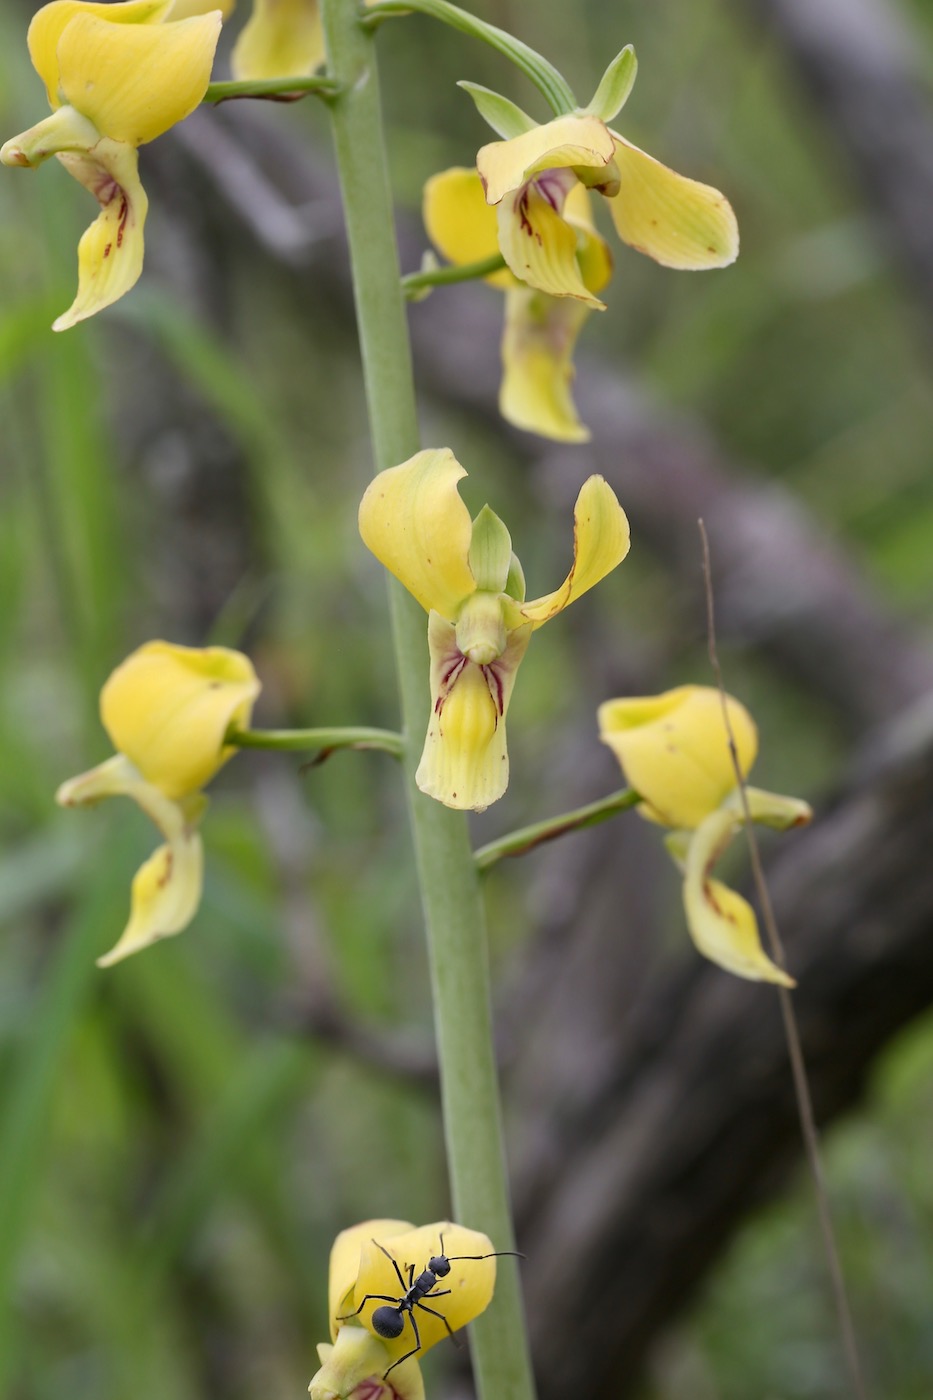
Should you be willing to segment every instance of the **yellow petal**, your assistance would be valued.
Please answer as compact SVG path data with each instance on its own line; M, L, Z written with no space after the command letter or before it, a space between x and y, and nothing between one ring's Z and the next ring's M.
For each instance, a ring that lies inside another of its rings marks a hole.
M506 717L516 673L530 639L531 627L522 627L510 632L504 653L485 667L470 661L457 648L455 628L433 611L429 619L430 680L432 697L432 711L422 756L415 776L420 790L451 808L482 811L504 794L508 784L509 770L506 737Z
M455 167L432 176L425 184L423 198L423 217L426 230L433 244L449 262L460 265L483 260L499 252L497 215L486 202L481 182L475 169ZM506 268L484 279L503 289L514 285L514 278Z
M578 238L576 230L562 215L567 194L574 186L576 177L566 169L545 172L502 199L497 210L499 247L507 265L519 280L550 295L576 297L596 309L604 309L604 304L590 292L583 279L577 259Z
M333 1340L343 1325L341 1319L357 1307L352 1297L360 1270L361 1252L364 1242L375 1237L385 1241L393 1236L407 1233L415 1228L410 1222L393 1219L379 1218L365 1221L342 1231L337 1237L331 1250L329 1269L329 1303L330 1333Z
M198 910L203 882L203 849L200 835L195 831L187 834L171 845L162 845L144 864L133 879L130 919L118 942L109 953L97 960L98 967L108 967L155 942L185 930Z
M812 820L813 812L810 804L803 800L770 792L746 785L745 794L751 820L779 831L784 831L807 824ZM744 817L744 806L740 792L736 790L725 800L724 808Z
M496 1257L480 1259L474 1257L493 1253L493 1245L485 1234L445 1222L439 1222L385 1238L375 1235L362 1243L359 1275L354 1296L354 1306L359 1307L367 1293L398 1299L407 1288L411 1269L415 1279L426 1269L432 1257L442 1254L451 1260L450 1272L437 1282L438 1296L426 1295L424 1303L445 1317L451 1331L457 1331L482 1313L492 1299L496 1276ZM422 1344L418 1355L448 1337L449 1333L441 1318L418 1308L416 1316ZM410 1319L406 1317L400 1337L384 1341L394 1360L416 1346ZM360 1314L363 1325L372 1330L372 1312L383 1303L377 1298L364 1306ZM392 1256L388 1259L380 1245ZM399 1279L399 1272L404 1280L404 1289Z
M97 962L99 966L107 967L160 939L181 932L195 915L200 901L203 878L203 848L196 828L207 803L200 795L176 803L144 778L127 757L120 753L99 766L62 784L55 797L60 806L86 806L111 796L128 796L137 803L163 833L167 841L142 866L133 880L130 921L114 948Z
M762 947L755 914L748 902L732 889L709 877L709 872L740 824L732 813L720 811L711 814L697 828L689 847L683 893L685 911L691 936L701 954L733 974L750 980L765 981L788 987L795 986L794 980L767 957Z
M394 574L426 611L434 610L453 622L462 603L477 587L468 563L472 529L469 512L458 494L457 483L466 473L449 449L422 450L406 462L378 474L366 490L359 510L359 527L363 541L380 562Z
M609 281L613 268L613 256L608 244L595 230L592 217L590 192L579 182L568 192L563 213L565 220L577 231L577 259L584 284L591 293L599 292Z
M86 154L92 151L102 139L95 126L69 106L59 108L48 117L28 130L7 141L0 149L0 163L12 167L36 167L51 156L66 153Z
M317 0L255 0L252 16L238 38L232 54L232 70L235 78L245 80L309 75L325 61L323 30Z
M66 101L91 121L103 135L137 146L154 139L195 109L206 92L221 25L221 15L216 11L203 16L156 25L116 24L91 14L79 14L64 27L58 46L61 90Z
M384 1379L384 1374L392 1364L392 1358L385 1343L361 1327L343 1326L334 1345L320 1344L317 1348L322 1365L309 1385L310 1400L424 1400L424 1386L417 1358L413 1357L393 1368L389 1380Z
M233 746L223 747L223 738L229 726L248 727L253 703L261 688L250 661L243 654L223 648L192 649L154 640L138 649L111 674L101 693L101 719L115 747L133 762L146 779L174 800L202 788L235 751Z
M613 137L604 123L595 117L570 115L560 117L509 140L489 143L478 151L477 167L489 204L496 205L507 194L518 189L527 179L541 171L568 168L592 172L596 180L614 159L615 147Z
M225 21L235 8L236 0L176 0L170 12L172 21L181 20L219 10Z
M27 41L33 65L45 84L50 105L56 109L64 99L59 92L60 83L58 53L58 44L66 25L78 15L89 15L102 18L113 24L160 24L172 7L172 0L130 0L126 3L93 3L89 0L53 0L35 14L29 26Z
M101 137L90 155L59 152L58 159L73 177L94 195L102 211L81 237L78 248L78 292L72 306L53 323L53 330L62 331L114 303L134 286L142 271L144 252L144 230L148 201L138 176L138 156L135 147Z
M610 210L617 230L623 241L662 264L675 269L693 270L723 267L736 260L739 249L738 227L733 210L723 194L714 188L680 175L616 135L616 161L620 178L619 192L610 199Z
M655 696L611 700L599 707L600 738L614 751L629 783L646 799L639 810L652 819L676 828L693 829L721 804L737 786L719 694L713 687L683 686ZM757 730L747 710L736 700L727 696L728 712L743 775L747 774L757 755Z
M506 314L502 350L503 376L499 397L499 407L503 417L512 425L557 441L582 442L589 440L589 432L579 419L570 391L575 373L572 360L576 340L590 310L578 301L566 298L553 298L527 287L514 287L506 293Z
M626 556L629 550L630 536L627 518L610 486L601 476L593 475L583 485L576 501L574 515L574 562L564 583L554 592L523 604L520 610L522 615L538 627L569 605L614 569Z

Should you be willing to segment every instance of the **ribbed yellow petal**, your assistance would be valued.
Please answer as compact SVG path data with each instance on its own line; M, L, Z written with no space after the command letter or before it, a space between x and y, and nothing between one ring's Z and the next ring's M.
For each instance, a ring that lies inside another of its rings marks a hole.
M78 293L71 307L53 323L53 330L62 331L114 303L134 286L141 273L144 254L144 230L148 201L138 176L138 155L134 147L102 137L94 146L92 155L60 152L57 157L71 175L95 196L102 211L81 237L78 247Z
M402 1295L394 1265L377 1246L382 1245L396 1262L407 1281L409 1266L413 1265L415 1278L426 1268L430 1259L442 1253L452 1260L450 1272L438 1286L442 1289L450 1288L451 1293L432 1302L430 1295L424 1301L446 1318L452 1331L457 1331L481 1314L492 1300L496 1276L496 1258L456 1260L456 1256L479 1256L493 1253L494 1246L485 1234L446 1222L439 1222L386 1238L375 1234L362 1244L359 1275L354 1296L354 1307L359 1306L366 1294L382 1294L396 1298ZM423 1352L449 1336L441 1319L419 1309L417 1317ZM394 1359L411 1350L415 1343L411 1324L407 1322L399 1338L384 1342ZM372 1312L382 1304L376 1300L365 1306L360 1315L364 1325L370 1329Z
M55 109L65 100L60 93L58 44L66 25L78 15L89 15L102 18L113 24L160 24L172 7L172 0L130 0L126 3L93 3L89 0L53 0L35 14L30 24L27 36L28 47L33 64L45 84L50 105Z
M334 1345L320 1344L317 1349L322 1364L309 1386L310 1400L424 1400L424 1386L417 1358L412 1357L394 1367L390 1379L384 1379L384 1374L393 1362L386 1343L362 1328L345 1325L341 1329Z
M561 611L611 572L627 555L630 543L628 520L612 489L601 476L595 475L588 478L581 489L575 505L574 518L574 562L564 583L554 592L523 604L520 611L537 628Z
M457 647L455 629L434 611L429 618L430 681L433 707L423 751L415 779L420 790L451 808L481 811L502 796L508 786L509 768L506 737L506 717L516 672L530 639L531 627L522 627L510 633L504 653L485 667L468 660Z
M617 230L623 241L662 264L675 269L693 270L723 267L734 262L739 250L739 236L735 215L725 196L715 188L681 176L617 135L616 159L620 180L619 192L610 199L610 210Z
M569 115L560 117L509 140L492 142L481 148L477 156L477 168L485 190L487 203L497 205L506 194L516 190L534 174L546 170L570 168L593 172L595 179L613 161L615 145L612 135L604 123L595 117Z
M601 739L614 751L629 783L646 799L639 810L648 817L675 828L693 829L722 803L737 786L718 690L713 687L683 686L655 696L611 700L600 706L598 717ZM727 696L728 713L743 775L747 774L757 755L757 732L750 714L737 700Z
M562 217L566 195L576 182L571 171L555 170L545 173L504 197L497 209L499 247L508 267L519 280L552 296L568 296L578 298L596 309L604 309L604 304L589 291L582 277L577 259L578 238L576 229Z
M250 661L243 654L224 648L191 649L155 640L138 649L111 674L101 693L101 719L115 747L134 763L147 780L173 800L200 790L236 750L222 743L229 726L247 727L260 685Z
M186 833L170 845L162 845L144 864L133 879L130 919L118 942L109 953L97 960L97 966L108 967L164 938L182 932L192 920L199 906L203 881L203 849L200 835L196 831Z
M375 1218L345 1229L336 1238L330 1253L328 1298L331 1338L335 1339L342 1325L341 1319L358 1306L352 1299L361 1267L361 1253L364 1243L375 1237L384 1242L391 1237L408 1233L416 1228L409 1222L386 1218Z
M754 911L745 899L721 882L711 879L709 872L729 842L738 824L734 815L718 810L705 819L696 830L688 851L683 892L684 904L689 930L698 950L705 956L733 974L750 980L765 981L788 987L795 986L794 980L768 958L762 947Z
M481 182L475 169L455 167L438 173L425 183L423 198L423 217L426 230L433 244L448 261L455 264L467 264L485 259L499 252L497 214L486 202ZM514 286L514 278L506 268L484 279L492 284L504 288Z
M553 298L527 287L514 287L506 293L506 314L502 350L503 376L499 397L499 407L503 417L514 426L557 441L582 442L589 440L589 430L580 422L571 394L574 372L572 357L578 335L590 310L578 301L567 298Z
M477 587L468 563L472 531L471 517L457 490L457 482L467 474L449 449L423 450L403 464L379 473L366 490L359 511L359 527L363 541L380 562L394 574L426 611L434 610L454 622L460 605Z
M61 88L64 100L92 121L103 135L135 146L152 140L191 113L205 95L222 22L219 12L185 20L154 25L117 24L84 12L68 22L57 45Z
M235 78L245 80L309 75L325 61L325 50L322 24L317 0L255 0L252 16L238 38L232 54L232 70Z
M599 292L609 282L613 269L613 256L608 244L595 230L592 218L590 194L583 185L576 183L567 195L563 213L564 219L577 231L577 258L583 283L591 293Z

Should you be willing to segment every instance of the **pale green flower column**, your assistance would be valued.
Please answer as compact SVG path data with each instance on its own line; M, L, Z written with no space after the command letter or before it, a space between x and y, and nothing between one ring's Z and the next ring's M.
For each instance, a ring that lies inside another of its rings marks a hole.
M428 663L423 614L415 601L392 580L390 594L406 749L404 765L430 956L445 1125L454 1217L464 1226L487 1233L497 1250L514 1248L504 1154L490 1011L485 919L464 814L448 810L417 792L413 778L428 719ZM333 125L351 258L365 382L377 471L405 461L419 449L411 359L387 174L373 36L359 25L357 0L324 0L323 13L330 74L343 88L332 104ZM477 1390L482 1400L532 1400L534 1390L515 1260L502 1259L494 1302L473 1325L473 1356Z

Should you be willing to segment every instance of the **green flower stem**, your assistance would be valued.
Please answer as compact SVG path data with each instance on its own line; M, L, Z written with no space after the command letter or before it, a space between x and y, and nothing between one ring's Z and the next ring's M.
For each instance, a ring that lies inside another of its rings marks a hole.
M425 614L397 582L390 580L390 602L406 748L407 793L428 943L453 1210L458 1222L487 1232L498 1251L514 1247L493 1043L484 912L464 814L448 810L417 792L413 777L430 710ZM333 130L343 196L376 470L403 462L418 450L419 440L409 342L394 231L394 214L387 174L373 36L358 23L357 0L324 0L323 17L330 69L345 88L332 104ZM515 1261L502 1259L494 1302L474 1325L472 1339L475 1379L480 1400L533 1400L534 1390Z
M573 831L598 824L621 812L636 806L642 799L634 789L626 788L579 808L516 830L478 849L474 857L477 870L483 872L504 858L520 856L540 845Z
M487 43L512 61L539 89L555 113L561 115L574 111L578 104L572 91L558 70L534 50L510 34L445 0L370 0L362 10L362 23L373 26L384 18L418 12L431 16L463 33Z
M267 80L220 81L209 84L202 102L207 103L217 103L238 98L264 98L276 100L296 99L311 94L327 99L334 97L339 90L339 86L331 77L319 75L304 77L296 77Z
M497 253L477 262L466 264L449 265L408 274L401 279L402 290L407 299L414 299L423 290L445 285L483 278L504 268L506 264L502 255Z
M239 747L291 751L328 751L341 748L380 749L400 759L404 753L404 740L401 734L383 729L363 727L340 727L299 730L229 730L225 737L225 743Z

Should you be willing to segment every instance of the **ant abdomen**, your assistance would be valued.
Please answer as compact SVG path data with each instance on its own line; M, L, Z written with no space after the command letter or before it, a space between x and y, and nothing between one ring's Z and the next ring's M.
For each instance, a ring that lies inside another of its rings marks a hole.
M377 1308L373 1313L371 1319L371 1325L378 1335L386 1339L395 1339L401 1334L404 1327L404 1319L400 1309L387 1305Z

